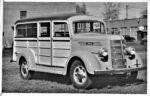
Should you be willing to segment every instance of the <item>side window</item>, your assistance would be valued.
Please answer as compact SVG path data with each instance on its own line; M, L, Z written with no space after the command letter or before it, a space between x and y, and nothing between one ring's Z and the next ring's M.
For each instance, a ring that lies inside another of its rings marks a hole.
M54 22L54 37L69 37L69 35L68 26L66 22Z
M35 23L31 24L27 24L27 37L37 37L37 24Z
M26 37L26 28L27 30L26 25L22 25L24 24L20 25L17 25L16 29L17 33L16 31L16 37Z
M50 22L42 22L44 23L40 23L40 37L50 37Z
M16 30L16 37L19 37L24 38L24 37L28 38L33 37L31 38L36 37L37 37L37 23L32 23L28 24L23 24L17 25Z

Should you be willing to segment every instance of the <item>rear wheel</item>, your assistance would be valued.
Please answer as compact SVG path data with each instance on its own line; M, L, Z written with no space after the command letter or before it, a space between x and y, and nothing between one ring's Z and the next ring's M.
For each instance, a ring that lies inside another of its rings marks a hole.
M33 72L28 70L28 68L27 61L24 59L23 58L20 62L20 74L22 78L23 79L28 80L32 78Z
M83 63L79 60L75 60L72 65L71 68L70 73L70 77L74 87L77 88L81 89L85 89L90 88L92 84L92 80L90 79L88 75L89 75L86 70L84 66L83 67Z

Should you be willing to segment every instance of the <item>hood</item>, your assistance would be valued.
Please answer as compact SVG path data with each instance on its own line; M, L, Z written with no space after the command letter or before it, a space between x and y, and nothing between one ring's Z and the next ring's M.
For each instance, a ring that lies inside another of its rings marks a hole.
M81 34L77 34L72 37L75 39L83 39L94 40L92 39L98 40L96 39L101 40L99 39L108 40L117 40L124 39L123 36L119 35L109 35L105 34L91 33L79 33Z
M123 39L123 37L118 35L109 35L105 34L91 33L82 33L78 34L75 34L72 38L73 47L72 47L74 51L74 47L76 51L77 46L81 51L81 49L85 50L86 49L90 51L88 52L99 52L97 51L101 48L107 48L105 49L109 50L110 42L110 40L119 40Z

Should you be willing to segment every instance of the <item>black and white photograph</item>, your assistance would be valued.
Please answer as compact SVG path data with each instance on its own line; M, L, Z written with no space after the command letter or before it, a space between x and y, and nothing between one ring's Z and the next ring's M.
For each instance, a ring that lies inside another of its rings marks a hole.
M40 1L36 2L4 1L0 1L3 12L2 19L2 28L1 33L2 37L1 46L2 56L1 60L2 66L2 86L1 90L2 94L9 93L47 93L51 96L51 93L62 93L77 94L75 93L101 94L105 95L110 94L135 94L148 95L148 60L148 40L147 42L148 34L148 1L133 2L96 2L68 1L54 2L49 1L45 2Z

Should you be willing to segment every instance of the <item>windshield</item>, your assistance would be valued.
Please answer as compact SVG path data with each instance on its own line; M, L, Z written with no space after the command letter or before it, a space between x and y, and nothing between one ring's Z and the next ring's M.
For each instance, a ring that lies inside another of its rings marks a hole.
M105 30L104 23L99 21L92 21L94 20L90 21L86 20L87 21L83 20L85 21L77 21L73 23L73 30L75 34L82 33L96 33L105 34Z

